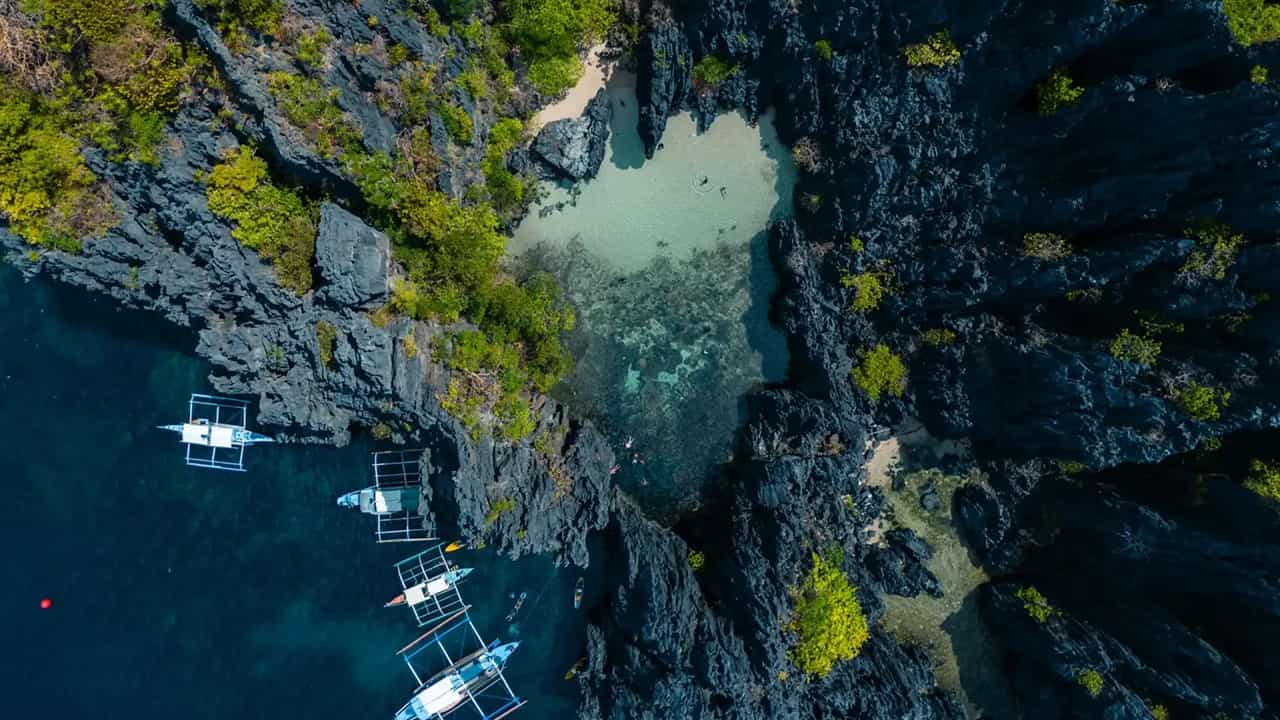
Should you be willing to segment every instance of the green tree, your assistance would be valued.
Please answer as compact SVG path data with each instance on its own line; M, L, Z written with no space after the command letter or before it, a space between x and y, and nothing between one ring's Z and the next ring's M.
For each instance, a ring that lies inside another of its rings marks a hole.
M1238 43L1245 46L1269 42L1280 39L1280 6L1260 0L1223 0L1222 9L1227 19L1228 28Z
M901 358L895 354L885 344L879 344L863 354L860 364L852 369L853 382L874 402L878 402L884 392L899 398L905 391L906 370Z
M1249 476L1243 486L1257 494L1274 502L1280 502L1280 466L1275 466L1255 458L1251 463Z
M1231 393L1223 389L1202 385L1193 381L1189 381L1174 391L1173 398L1181 409L1196 420L1205 421L1214 421L1220 418L1222 407L1226 405L1230 399Z
M942 30L932 35L923 42L905 46L902 51L910 67L942 67L955 64L961 59L961 54L957 46L951 39L947 30Z
M1136 363L1145 366L1154 365L1162 349L1161 343L1153 338L1143 335L1136 335L1126 328L1110 343L1110 354L1117 359Z
M529 80L539 92L553 96L573 85L581 74L581 65L577 57L578 47L604 37L616 19L609 0L499 0L499 6L506 19L504 32L510 41L519 47L522 56L529 61Z
M1105 683L1103 676L1095 669L1090 668L1081 672L1077 678L1077 682L1088 692L1091 697L1096 698L1100 695Z
M806 674L823 677L828 674L837 662L855 658L869 637L868 623L857 598L857 591L849 582L842 569L843 553L837 548L831 548L822 554L812 553L813 567L799 588L792 593L793 613L787 628L797 635L797 642L790 652L791 661Z
M1015 593L1015 597L1023 601L1024 610L1039 623L1044 623L1060 612L1050 604L1045 596L1032 586L1024 586Z
M706 55L695 64L693 71L694 82L700 87L711 88L721 84L737 74L741 70L737 64L733 64L714 55Z
M1035 89L1036 104L1038 113L1043 116L1051 116L1055 114L1063 107L1076 104L1084 93L1084 89L1076 85L1064 67L1053 70L1047 78L1039 83Z
M817 57L828 62L832 60L833 56L833 49L831 43L825 39L818 39L813 46L814 52Z
M276 186L270 182L266 164L247 148L237 148L226 155L224 161L213 168L208 177L206 192L210 211L233 222L232 237L247 247L257 250L260 256L272 262L277 278L281 285L301 295L312 288L312 261L315 249L316 219L314 209L306 205L298 194Z

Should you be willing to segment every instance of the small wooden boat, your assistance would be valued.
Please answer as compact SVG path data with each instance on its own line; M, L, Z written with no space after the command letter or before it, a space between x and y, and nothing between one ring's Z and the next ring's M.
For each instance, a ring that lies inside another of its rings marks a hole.
M579 577L576 582L573 601L575 609L580 609L582 602L584 593L585 581L583 577Z

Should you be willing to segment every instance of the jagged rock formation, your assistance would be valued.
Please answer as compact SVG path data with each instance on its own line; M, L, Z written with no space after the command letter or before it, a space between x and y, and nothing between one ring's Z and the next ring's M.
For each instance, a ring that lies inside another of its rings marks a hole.
M554 121L542 128L531 147L532 154L549 168L552 176L577 181L589 179L595 176L604 160L612 111L607 92L602 88L596 94L580 117Z

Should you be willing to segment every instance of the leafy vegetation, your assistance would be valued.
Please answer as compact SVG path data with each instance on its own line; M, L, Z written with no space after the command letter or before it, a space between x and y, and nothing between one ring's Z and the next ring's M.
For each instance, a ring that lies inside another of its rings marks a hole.
M329 322L321 320L315 323L314 331L317 342L319 360L324 367L332 367L335 359L337 332L336 327Z
M0 210L15 233L31 244L72 252L79 251L81 238L102 234L117 221L105 189L79 156L82 146L95 145L114 161L132 160L154 165L159 163L159 146L164 138L165 116L175 111L208 66L202 54L179 43L162 25L159 12L164 4L158 0L24 0L20 6L6 9L4 47L0 57Z
M1260 0L1223 0L1222 9L1227 19L1228 28L1237 42L1242 45L1247 46L1273 41L1280 38L1280 6Z
M268 88L277 101L280 109L292 125L299 129L324 157L334 158L344 151L360 147L361 139L360 132L337 103L338 90L327 88L320 79L304 77L284 72L275 72L268 75Z
M1024 586L1015 593L1015 597L1023 601L1024 610L1039 623L1044 623L1060 612L1050 604L1045 596L1032 586Z
M315 210L307 205L297 193L271 184L266 164L248 148L237 148L226 155L223 162L213 168L207 179L206 193L210 211L233 222L232 236L247 247L257 250L261 257L272 262L277 278L281 285L300 295L311 289L313 280L312 271L317 223Z
M945 328L933 328L923 332L921 336L922 343L932 347L938 347L952 344L957 338L957 334L952 330Z
M616 19L610 0L499 0L498 6L504 21L504 34L529 63L527 73L530 84L539 92L548 95L556 95L573 85L581 75L582 67L578 55L578 48L605 37Z
M324 26L312 31L302 33L297 37L295 47L295 56L299 62L311 69L319 69L325 64L327 49L333 38Z
M196 0L197 5L215 17L218 28L229 48L237 52L245 50L249 43L249 31L264 34L273 34L278 32L283 15L283 0Z
M852 369L852 381L874 402L878 402L883 394L887 393L898 398L905 392L906 370L901 358L895 354L884 344L879 344L862 355L860 364Z
M841 277L841 284L846 288L852 288L855 292L855 297L849 308L856 312L869 312L878 308L887 294L887 290L883 281L883 274L876 272L864 272L856 274L846 273Z
M1166 706L1159 704L1150 705L1149 703L1148 709L1153 720L1169 720L1170 716L1170 713Z
M1202 221L1185 230L1186 234L1197 241L1197 247L1189 254L1180 271L1182 274L1206 279L1223 280L1227 272L1235 263L1244 244L1244 236L1233 232L1229 226L1210 219Z
M1173 399L1181 409L1196 420L1205 421L1213 421L1220 419L1221 409L1230 401L1231 393L1223 389L1202 385L1190 380L1174 391Z
M514 510L516 507L515 501L510 498L504 497L494 502L491 506L484 519L485 525L490 525L499 519L505 513Z
M1096 670L1091 668L1083 671L1077 676L1077 682L1088 692L1091 697L1095 698L1099 696L1104 686L1104 677Z
M825 61L830 62L833 57L833 49L831 43L825 39L818 39L813 46L814 52L817 57Z
M451 138L457 143L464 145L470 145L473 139L473 122L469 114L459 106L451 103L441 103L436 107Z
M1250 75L1250 81L1255 84L1267 84L1269 77L1269 72L1268 68L1262 65L1255 65L1251 68Z
M525 181L507 168L506 156L521 143L524 137L524 124L516 118L507 118L499 121L491 128L483 166L489 197L496 210L502 211L517 207L523 202L527 188Z
M1042 116L1051 116L1056 114L1061 108L1076 104L1084 93L1084 89L1076 85L1065 68L1057 68L1052 71L1048 77L1037 85L1034 91L1037 111Z
M855 234L850 234L849 239L849 246L851 251L855 253L862 253L865 249L865 243L860 237Z
M100 235L115 224L116 217L105 192L80 155L80 141L60 120L57 111L48 108L39 96L8 86L0 80L0 213L7 217L11 230L28 243L78 253L82 237Z
M1159 341L1147 335L1137 335L1125 327L1111 343L1109 348L1112 356L1119 360L1132 362L1147 366L1154 365L1163 347Z
M1060 235L1052 233L1028 233L1023 236L1023 255L1048 262L1059 261L1069 256L1072 251L1071 245Z
M1255 493L1274 502L1280 502L1280 466L1274 466L1258 459L1251 461L1249 477L1245 481L1244 486Z
M851 586L842 569L843 554L837 546L821 554L812 554L813 567L800 586L793 594L793 614L787 628L798 636L798 641L790 652L790 658L797 667L809 675L825 677L836 663L856 657L869 637L869 630L867 620L857 599L856 589Z
M942 30L929 37L923 42L905 46L902 51L909 66L914 67L943 67L957 63L961 58L961 54L957 46L951 39L948 30Z
M687 556L687 560L690 567L694 572L700 572L705 566L705 556L703 552L699 550L690 550Z
M702 88L712 88L721 84L734 76L741 70L737 64L732 64L714 55L706 55L695 64L692 73L695 85Z

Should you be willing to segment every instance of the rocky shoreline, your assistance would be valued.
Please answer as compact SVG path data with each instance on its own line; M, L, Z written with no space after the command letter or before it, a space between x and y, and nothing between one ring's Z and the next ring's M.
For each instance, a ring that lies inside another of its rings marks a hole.
M230 52L192 0L173 0L167 13L175 29L205 50L226 79L237 122L220 126L212 102L186 104L168 126L174 140L156 169L88 153L92 171L108 181L123 222L79 255L50 252L31 262L20 239L0 229L12 264L147 310L196 333L216 390L259 397L259 423L295 442L346 443L354 426L385 427L391 438L431 448L431 509L444 529L515 555L550 552L559 563L587 564L589 537L601 539L605 599L594 609L579 717L962 718L965 709L936 684L925 649L901 646L877 626L883 593L938 592L923 543L906 531L873 545L864 530L885 511L884 494L863 484L868 430L917 415L938 438L971 438L985 482L958 490L954 515L993 580L976 593L1024 717L1148 718L1157 702L1179 717L1277 717L1265 701L1280 697L1273 648L1280 632L1280 533L1273 518L1235 485L1222 491L1257 527L1245 537L1203 520L1195 509L1145 502L1124 491L1124 466L1157 463L1220 437L1278 427L1276 309L1257 295L1280 288L1280 253L1270 244L1280 207L1265 199L1280 170L1273 162L1277 93L1246 81L1248 65L1272 59L1275 50L1234 46L1217 5L1075 2L1057 12L991 2L956 13L936 1L885 9L862 3L712 0L653 10L636 54L641 135L651 153L673 111L776 110L783 141L816 141L825 160L800 183L801 215L771 228L770 252L782 282L774 307L792 349L791 387L755 394L718 503L668 529L645 518L608 480L614 454L599 431L550 398L536 405L539 432L564 440L550 453L473 437L436 402L449 376L423 352L410 358L397 343L411 328L422 344L445 329L400 318L380 328L367 315L388 295L389 240L359 219L363 203L338 166L297 141L262 84L259 60ZM201 178L229 147L252 141L280 177L323 197L316 254L318 290L301 298L280 288L268 267L209 212ZM816 548L837 543L874 629L862 653L819 682L787 674L789 598ZM596 101L583 118L549 125L530 152L575 180L599 168L608 106ZM1189 278L1180 270L1197 245L1181 228L1202 214L1222 218L1253 240L1222 280ZM343 58L327 75L372 148L391 149L395 130L367 96L379 69L362 59ZM1106 342L1138 309L1187 326L1185 335L1167 338L1159 373L1109 355ZM907 393L874 406L847 379L861 349L884 342L908 359ZM1090 87L1080 104L1051 119L1024 109L1033 85L1053 67L1070 64ZM1191 419L1168 397L1168 385L1186 376L1229 386L1233 401L1214 422ZM457 74L467 48L429 35L394 12L379 12L387 34ZM944 26L963 46L960 64L927 73L907 68L897 50ZM839 274L870 268L892 275L892 293L874 313L852 313ZM352 6L295 2L340 38L369 39L373 33ZM1060 263L1023 256L1016 240L1031 230L1071 234L1078 249ZM691 67L708 54L732 58L743 70L715 88L697 88ZM1037 623L1016 593L1032 584L1051 598L1056 615ZM313 327L322 319L339 330L331 368L321 362ZM476 172L482 146L455 158L439 182ZM932 327L953 331L955 341L932 347L919 338ZM1106 677L1096 696L1077 681L1086 668ZM1220 317L1247 312L1251 317L1236 333L1222 331ZM686 560L690 545L706 553L706 569L695 574ZM490 525L484 518L499 497L515 502ZM829 62L812 51L819 36L836 49ZM557 488L551 466L573 478L567 493ZM437 120L432 141L447 142Z

